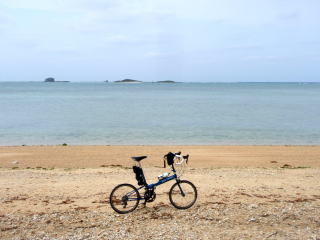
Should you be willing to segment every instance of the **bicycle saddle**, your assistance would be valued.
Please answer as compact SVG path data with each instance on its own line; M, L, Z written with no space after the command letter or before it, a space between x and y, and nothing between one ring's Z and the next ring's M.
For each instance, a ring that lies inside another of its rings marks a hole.
M146 156L138 156L136 157L131 157L133 160L138 162L148 157Z

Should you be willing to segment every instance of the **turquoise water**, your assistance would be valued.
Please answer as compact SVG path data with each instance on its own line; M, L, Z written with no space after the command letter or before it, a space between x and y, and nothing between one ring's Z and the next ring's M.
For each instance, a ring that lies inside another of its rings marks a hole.
M139 144L152 145L159 144L163 145L172 144L186 145L193 144L252 144L256 145L271 144L320 144L320 83L189 83L167 84L148 83L138 84L92 83L23 83L0 83L0 145L70 144L109 145Z

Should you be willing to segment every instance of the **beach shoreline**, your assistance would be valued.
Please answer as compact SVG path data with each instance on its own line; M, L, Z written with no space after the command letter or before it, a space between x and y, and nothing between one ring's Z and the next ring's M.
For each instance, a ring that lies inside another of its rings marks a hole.
M0 146L0 168L34 168L38 167L49 168L97 168L103 166L117 166L130 167L133 163L131 156L148 156L148 158L143 160L142 164L147 167L159 167L163 166L163 155L170 151L175 152L181 151L184 154L190 154L190 167L197 168L245 167L282 167L286 164L292 167L320 167L320 146L297 146L293 145L289 146L220 146L214 145L210 146L206 145L180 146L146 146L136 145L124 146L85 146Z

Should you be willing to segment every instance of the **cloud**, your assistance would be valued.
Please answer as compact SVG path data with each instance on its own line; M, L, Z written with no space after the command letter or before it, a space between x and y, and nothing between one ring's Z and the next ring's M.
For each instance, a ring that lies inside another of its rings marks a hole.
M236 44L232 45L229 45L225 47L224 48L224 49L229 50L256 50L263 49L263 46L259 44Z
M278 17L278 19L286 21L296 20L300 18L300 15L296 12L291 12L293 13L280 14Z
M309 40L299 41L298 43L302 45L307 45L311 46L309 45L314 46L319 46L320 48L320 39L318 40Z
M29 1L21 0L8 0L10 1L5 1L1 2L2 5L8 8L22 9L37 10L42 11L46 11L51 10L58 9L59 2L62 2L58 0L49 1L47 0L40 1L42 0L27 0Z
M230 67L236 67L235 62L249 63L258 62L266 63L276 61L279 66L292 57L297 62L308 62L309 58L304 56L304 52L319 52L319 15L317 11L319 4L306 4L298 1L276 0L223 0L160 0L24 0L0 0L0 26L1 36L0 41L6 52L3 58L11 58L17 61L27 55L31 62L41 65L40 59L46 59L49 55L63 63L67 60L69 65L76 58L89 65L96 67L97 62L103 64L109 61L114 66L126 64L133 69L145 66L151 72L159 63L173 66L179 62L188 62L192 65L198 65L204 72L208 69L212 69L212 62L229 72ZM172 67L172 74L176 70ZM317 59L316 55L311 59Z
M4 25L8 20L7 17L6 17L0 13L0 25Z
M6 22L6 18L4 18L4 17L0 15L0 31L4 30Z
M250 56L246 56L242 58L242 60L249 61L265 60L269 61L280 60L282 58L283 60L283 57L281 57L273 55L248 55Z
M143 56L150 58L168 57L172 57L181 55L181 53L176 52L172 52L156 51L150 51L144 54L146 55Z
M6 14L4 14L0 12L0 32L7 33L13 29L15 24L15 23L14 19ZM1 42L1 37L0 40Z

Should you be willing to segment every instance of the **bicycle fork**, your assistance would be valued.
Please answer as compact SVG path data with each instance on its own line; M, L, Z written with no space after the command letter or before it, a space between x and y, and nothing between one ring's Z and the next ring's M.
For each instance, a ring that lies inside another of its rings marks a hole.
M180 182L180 180L177 176L176 181L177 183L181 194L184 198L185 196L185 194L181 187ZM174 173L175 175L176 173L176 169L175 171L174 165L172 165L172 169Z
M182 196L185 197L185 194L180 184L180 180L178 178L177 180L177 184L180 190Z

